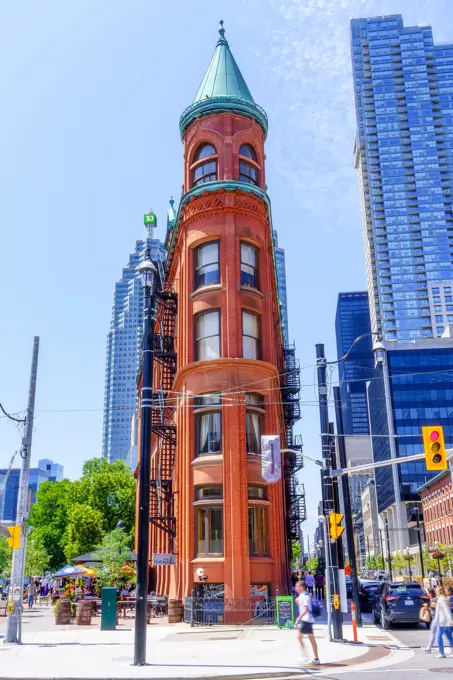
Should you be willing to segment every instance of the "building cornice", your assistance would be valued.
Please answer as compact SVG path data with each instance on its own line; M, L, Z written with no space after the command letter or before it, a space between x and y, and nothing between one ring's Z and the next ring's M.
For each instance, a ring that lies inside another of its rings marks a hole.
M268 127L268 120L266 112L260 106L253 102L238 97L226 96L216 96L194 103L187 107L183 112L180 119L180 128L181 138L183 138L185 132L195 119L221 113L236 113L256 120L262 129L265 136L267 135Z

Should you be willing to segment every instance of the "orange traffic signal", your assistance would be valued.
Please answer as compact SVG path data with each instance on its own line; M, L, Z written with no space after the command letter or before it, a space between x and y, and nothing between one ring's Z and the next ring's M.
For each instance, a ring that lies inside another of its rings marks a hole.
M436 471L447 470L448 467L442 426L424 426L422 429L425 454L426 468L431 471Z

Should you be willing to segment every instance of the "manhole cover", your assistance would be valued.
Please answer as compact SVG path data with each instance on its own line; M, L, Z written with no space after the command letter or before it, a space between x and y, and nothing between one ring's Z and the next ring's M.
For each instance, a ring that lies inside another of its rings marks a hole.
M430 672L434 673L451 674L453 673L453 667L444 667L440 668L436 668L430 669Z

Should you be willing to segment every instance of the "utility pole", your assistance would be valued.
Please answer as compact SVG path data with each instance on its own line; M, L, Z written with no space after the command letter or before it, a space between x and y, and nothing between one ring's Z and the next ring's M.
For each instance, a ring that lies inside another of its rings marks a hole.
M142 380L140 408L141 414L139 476L136 584L136 604L134 654L134 665L142 666L146 664L147 606L149 562L149 525L150 503L150 482L152 431L154 336L154 308L155 304L154 285L154 277L156 269L151 260L150 248L147 248L145 260L140 266L138 270L142 277L145 295ZM154 218L155 225L155 216L151 211L149 215Z
M389 527L387 518L386 517L384 522L385 526L386 539L387 549L387 556L388 560L389 572L390 581L393 580L392 567L392 563L390 545Z
M425 579L425 573L423 555L423 551L421 535L421 529L419 515L419 507L418 502L416 506L416 510L417 516L416 514L417 529L418 545L420 558L422 578Z
M345 529L350 565L351 585L356 614L357 626L362 627L362 620L360 604L357 562L355 547L352 519L352 515L349 480L347 475L343 475L341 479L343 499L345 511ZM344 427L341 403L341 395L339 386L333 388L335 406L335 410L338 439L338 455L341 468L347 468L346 450L344 436Z
M332 474L332 464L330 446L329 423L327 391L326 376L326 358L323 344L316 344L318 390L323 467L322 474L324 494L324 514L327 524L331 513L335 513L334 494ZM333 630L333 636L335 640L343 640L342 617L340 609L338 559L336 541L330 537L329 546L331 557L331 568L327 574L327 578L331 580L331 587L332 601L334 606L332 614Z
M20 546L13 553L9 599L15 603L12 613L8 614L5 641L9 643L21 643L22 625L22 614L26 545L27 532L26 525L28 514L28 498L29 476L35 400L39 346L39 337L35 335L34 340L25 427L20 454L22 461L16 517L16 526L21 526Z

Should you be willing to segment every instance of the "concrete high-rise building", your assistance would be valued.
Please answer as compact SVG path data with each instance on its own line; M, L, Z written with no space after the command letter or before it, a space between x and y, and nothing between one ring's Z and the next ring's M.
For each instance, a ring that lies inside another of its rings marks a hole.
M453 44L434 44L431 26L405 27L400 14L366 19L354 19L351 23L352 39L351 43L357 122L355 149L355 164L359 172L362 202L371 326L386 342L441 337L447 324L453 321L453 272L451 230L453 226L452 202L453 198Z
M358 342L354 347L347 358L339 363L338 367L344 431L345 435L369 435L369 426L366 391L366 381L372 377L374 372L374 361L372 347L372 338L370 334ZM347 354L356 339L371 332L368 296L367 292L351 292L347 293L339 293L338 297L335 326L336 332L337 358L341 358Z
M285 250L278 246L278 235L275 229L273 231L273 235L275 246L275 255L277 278L278 292L280 304L280 308L283 327L283 333L285 345L289 346L288 306L287 297L286 271L285 254Z
M165 249L158 239L152 238L151 230L146 239L136 241L135 250L129 257L128 265L123 269L121 279L115 284L115 288L110 329L107 337L103 429L102 456L111 462L115 460L126 460L130 449L132 417L137 407L137 377L139 366L143 319L143 293L142 284L137 268L143 260L146 248L150 246L152 262L165 262Z
M151 589L177 598L209 591L210 598L247 598L256 593L272 595L288 591L290 573L289 542L292 501L290 462L269 476L261 449L261 434L277 434L284 444L294 421L288 405L298 406L292 381L286 380L283 323L277 279L277 259L266 186L264 145L268 126L266 113L256 104L233 57L222 27L215 51L193 103L181 114L180 131L184 146L184 187L177 218L169 222L167 234L167 296L156 313L156 333L162 348L155 363L155 385L166 385L159 396L160 408L154 412L151 469L150 553L176 553L174 566L153 568ZM229 614L220 602L216 610L227 622Z
M361 500L362 504L363 529L364 535L364 546L366 554L370 558L381 554L381 548L377 507L375 481L371 478L363 491Z
M56 463L49 459L42 459L38 461L38 469L44 472L48 481L54 482L58 481L62 481L64 476L64 466L60 464Z

